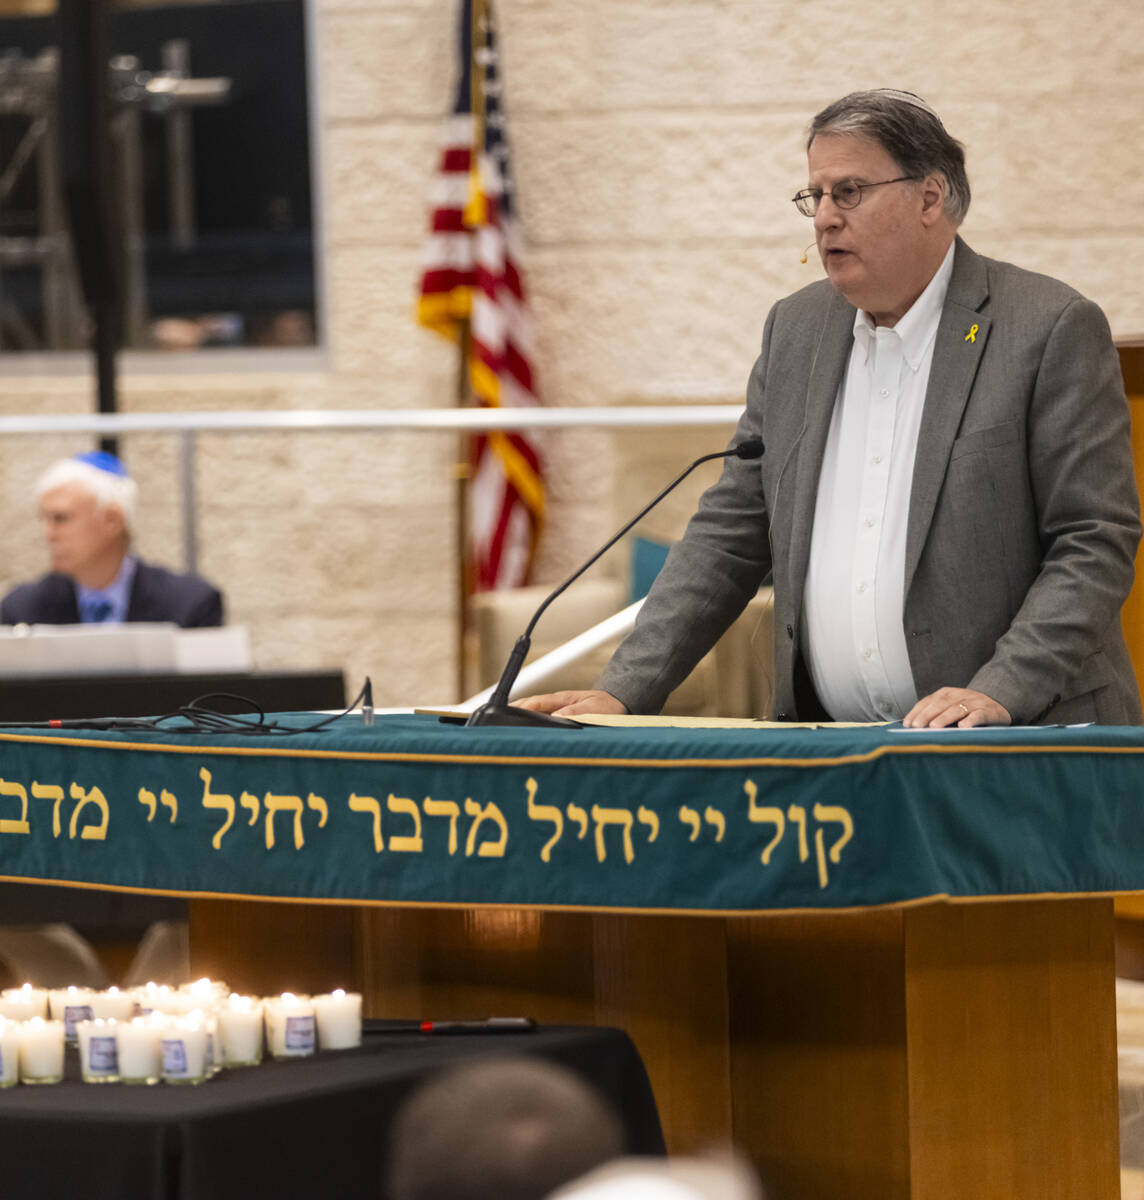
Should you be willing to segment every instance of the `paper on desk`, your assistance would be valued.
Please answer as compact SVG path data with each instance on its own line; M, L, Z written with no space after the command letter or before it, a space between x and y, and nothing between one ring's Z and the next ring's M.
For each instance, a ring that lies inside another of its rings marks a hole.
M895 732L940 734L941 733L970 733L994 730L1007 732L1016 731L1043 730L1047 728L1082 728L1090 726L1094 722L1084 722L1067 725L1020 725L979 725L964 727L955 724L943 727L918 726L914 727L907 727L897 724L893 725L891 731Z
M583 725L621 727L742 728L783 730L829 728L855 728L881 726L887 722L779 722L748 718L625 714L600 714L582 713L570 718ZM464 722L470 714L467 710L458 709L416 708L411 710L416 714L437 716L442 719L457 722Z
M854 728L885 724L881 722L779 722L748 718L624 714L586 714L576 714L573 719L584 724L607 726L710 728L746 728L783 730L829 728Z

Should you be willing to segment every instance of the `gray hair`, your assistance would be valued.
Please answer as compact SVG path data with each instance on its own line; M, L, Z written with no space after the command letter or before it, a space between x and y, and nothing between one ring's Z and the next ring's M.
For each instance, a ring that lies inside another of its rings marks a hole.
M73 458L59 460L50 466L39 479L35 488L36 500L41 499L47 492L69 484L78 484L95 498L97 508L116 507L122 513L126 529L130 532L134 521L137 493L137 485L132 479L124 475L117 475Z
M809 127L806 146L807 151L819 134L835 134L867 137L881 145L894 160L904 175L919 179L929 175L941 175L946 181L945 213L956 226L961 224L969 209L971 194L965 167L964 147L947 132L938 115L924 100L910 92L886 88L851 93L816 114Z

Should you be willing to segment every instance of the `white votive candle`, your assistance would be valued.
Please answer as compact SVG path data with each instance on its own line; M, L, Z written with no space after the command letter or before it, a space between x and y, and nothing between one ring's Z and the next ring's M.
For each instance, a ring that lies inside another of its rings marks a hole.
M28 1020L35 1016L48 1017L48 989L34 987L31 983L25 983L22 987L5 989L0 994L0 1015L14 1020Z
M269 997L264 1000L265 1025L269 1052L276 1058L312 1055L315 1049L315 1021L313 1004L308 996L284 993L278 997Z
M113 986L105 990L95 992L92 997L91 1004L94 1019L113 1019L117 1021L128 1021L135 1015L138 1007L135 995L130 991L121 990L117 987Z
M161 1075L160 1034L165 1021L161 1015L146 1017L135 1017L131 1021L116 1023L116 1038L120 1081L126 1084L139 1085L153 1085L158 1083Z
M224 982L204 977L193 982L182 985L178 991L192 995L198 1002L198 1006L205 1009L210 1005L224 1001L229 990Z
M0 1018L0 1088L11 1087L17 1083L19 1078L19 1052L21 1023L7 1018Z
M51 1020L62 1020L65 1027L65 1036L69 1042L74 1042L76 1037L75 1027L80 1021L93 1019L94 1015L92 1005L95 993L92 989L70 986L65 989L52 989L49 993L49 1006Z
M155 1011L174 1016L184 1016L203 1006L192 994L162 984L150 994L151 1008Z
M119 1079L116 1032L117 1022L110 1019L97 1018L78 1022L77 1029L82 1080L87 1083L98 1083L115 1082Z
M207 1033L204 1015L197 1010L187 1016L172 1018L165 1023L160 1034L160 1046L162 1061L162 1079L168 1083L198 1083L205 1079L207 1072Z
M22 1082L30 1084L58 1083L63 1076L65 1030L63 1020L45 1020L39 1017L34 1017L21 1025L19 1051L20 1077Z
M221 1055L222 1064L229 1067L255 1065L263 1059L263 1004L257 997L233 994L217 1009L219 1038L217 1047Z
M331 993L315 996L313 1000L319 1045L322 1050L344 1049L359 1046L362 1038L362 996L357 993L347 993L340 988Z

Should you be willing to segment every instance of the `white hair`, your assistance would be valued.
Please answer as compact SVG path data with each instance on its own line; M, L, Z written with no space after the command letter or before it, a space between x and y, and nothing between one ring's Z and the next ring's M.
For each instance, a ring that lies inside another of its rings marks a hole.
M65 485L77 484L94 497L98 508L116 507L122 513L127 532L131 532L134 519L137 494L137 485L129 476L114 474L73 458L59 460L50 466L38 480L35 490L36 499L40 500L48 492Z

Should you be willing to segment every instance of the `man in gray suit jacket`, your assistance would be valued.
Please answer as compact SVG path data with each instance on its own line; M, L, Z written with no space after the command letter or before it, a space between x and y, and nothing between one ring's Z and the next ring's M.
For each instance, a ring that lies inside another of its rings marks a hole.
M531 698L522 705L566 715L592 711L655 712L771 574L775 593L775 714L779 719L902 720L909 726L1080 722L1141 724L1140 698L1120 626L1120 609L1131 587L1140 526L1125 395L1107 322L1096 306L1060 282L976 255L956 234L970 202L962 150L927 103L908 93L880 90L846 96L815 117L808 138L809 185L794 201L814 222L817 247L828 277L779 302L770 313L735 440L761 437L767 450L761 461L730 459L666 563L636 623L594 691Z

